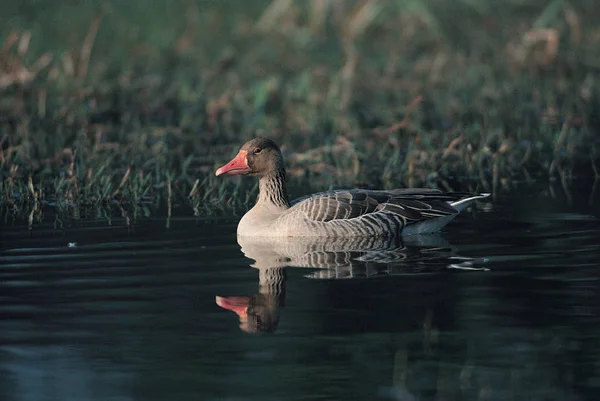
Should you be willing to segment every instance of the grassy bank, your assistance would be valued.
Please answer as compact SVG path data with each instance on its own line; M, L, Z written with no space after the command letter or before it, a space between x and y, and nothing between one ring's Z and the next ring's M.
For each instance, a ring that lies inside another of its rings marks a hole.
M30 207L38 202L79 208L103 204L147 204L187 199L197 208L241 204L252 199L252 183L214 177L214 169L232 156L242 142L256 135L268 135L283 145L293 183L321 188L336 186L396 187L421 185L477 191L509 191L514 180L558 178L566 187L574 175L598 175L600 144L600 29L597 25L600 9L593 1L535 1L531 2L409 1L191 1L174 3L164 1L94 2L28 0L8 7L0 18L0 191L4 208Z

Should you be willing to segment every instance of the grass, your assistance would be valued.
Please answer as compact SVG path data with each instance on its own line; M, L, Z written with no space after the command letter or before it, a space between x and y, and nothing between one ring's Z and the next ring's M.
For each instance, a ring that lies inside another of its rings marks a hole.
M469 1L387 1L279 0L256 2L163 1L143 2L56 2L28 0L8 7L0 18L0 201L4 211L39 211L42 204L64 209L75 216L108 208L132 207L137 212L175 202L188 201L198 215L220 207L239 206L252 200L256 187L251 182L213 177L215 168L230 159L242 142L256 135L268 135L283 145L292 183L320 189L336 186L390 187L425 186L476 191L510 192L513 180L538 180L556 176L566 189L575 175L600 176L600 32L592 1L475 2Z

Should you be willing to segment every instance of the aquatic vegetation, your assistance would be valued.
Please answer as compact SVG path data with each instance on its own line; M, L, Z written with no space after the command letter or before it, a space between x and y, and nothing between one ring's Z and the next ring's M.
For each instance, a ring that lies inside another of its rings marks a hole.
M376 1L311 1L229 2L207 8L203 2L172 3L156 0L154 12L140 12L147 2L82 3L67 13L33 4L4 11L0 33L0 201L5 207L35 209L40 203L74 208L157 205L188 201L199 215L216 206L237 208L252 198L257 189L243 181L214 179L214 168L231 157L238 143L256 135L268 135L282 145L292 183L325 189L332 186L392 187L423 186L495 192L510 191L512 181L557 177L566 189L577 175L600 175L600 92L598 76L600 34L593 15L585 12L588 2L536 1L528 6L490 2ZM461 21L445 17L451 8ZM44 22L35 16L47 12ZM72 18L72 24L56 24Z

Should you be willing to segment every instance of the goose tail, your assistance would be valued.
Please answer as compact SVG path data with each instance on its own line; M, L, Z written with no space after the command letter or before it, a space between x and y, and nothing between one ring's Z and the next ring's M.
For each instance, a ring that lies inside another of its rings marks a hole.
M426 234L431 233L438 232L457 216L461 212L474 202L475 200L486 198L491 194L486 193L468 197L452 202L448 203L458 211L453 214L433 219L429 219L415 224L411 224L405 227L402 232L402 235Z
M469 206L476 200L478 199L482 199L486 198L490 196L490 193L483 193L481 194L465 198L459 200L454 202L450 202L451 207L452 206L460 212L461 212Z

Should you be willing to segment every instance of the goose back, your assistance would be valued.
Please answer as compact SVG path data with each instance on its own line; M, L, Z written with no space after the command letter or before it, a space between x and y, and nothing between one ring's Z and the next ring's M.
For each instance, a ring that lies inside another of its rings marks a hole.
M402 232L407 233L405 227L412 226L413 233L420 233L437 231L442 227L438 223L446 224L460 212L451 203L465 198L465 193L446 193L433 189L412 189L378 190L366 190L360 189L327 191L303 197L292 202L292 206L280 216L281 223L293 230L289 235L299 235L303 232L316 233L327 236L354 236L393 235Z

